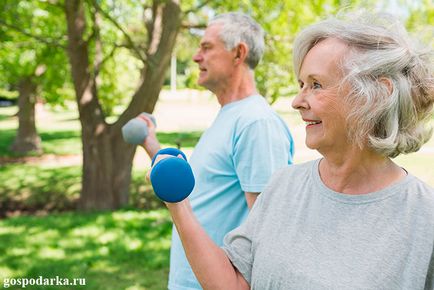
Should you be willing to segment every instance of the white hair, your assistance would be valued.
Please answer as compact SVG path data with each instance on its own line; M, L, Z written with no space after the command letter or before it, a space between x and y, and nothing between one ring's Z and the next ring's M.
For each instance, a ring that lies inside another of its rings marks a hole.
M221 14L212 19L208 24L208 26L218 24L223 25L219 35L224 44L226 49L230 50L236 47L239 43L244 42L248 47L249 51L246 60L247 65L253 70L258 64L264 52L265 47L264 40L264 32L260 25L249 16L245 14L237 12L231 12L229 13Z
M335 38L345 42L349 47L349 51L342 60L340 64L345 76L341 85L345 83L350 86L350 93L342 98L350 108L350 113L347 119L348 125L348 137L356 144L362 148L366 144L381 155L395 157L402 153L416 152L432 136L432 128L426 125L431 116L434 101L433 52L429 46L423 46L417 41L409 36L403 25L389 14L368 14L364 12L358 15L349 14L342 18L331 18L312 25L302 31L297 37L294 44L293 55L294 67L297 77L300 71L302 62L308 51L320 41L327 38Z

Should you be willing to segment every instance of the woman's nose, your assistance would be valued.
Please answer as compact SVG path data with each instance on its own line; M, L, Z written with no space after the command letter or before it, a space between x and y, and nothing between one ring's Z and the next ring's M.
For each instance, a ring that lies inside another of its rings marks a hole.
M309 107L308 103L306 99L306 93L302 88L300 91L295 97L292 102L292 107L297 110L308 109Z

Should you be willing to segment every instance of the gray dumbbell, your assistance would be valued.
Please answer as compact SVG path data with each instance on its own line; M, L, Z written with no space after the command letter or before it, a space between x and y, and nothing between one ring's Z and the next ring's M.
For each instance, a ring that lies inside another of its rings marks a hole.
M122 127L122 132L123 138L127 143L135 145L139 145L143 144L145 140L148 135L148 128L145 121L136 118L132 119L128 122ZM149 117L155 125L156 127L156 121L154 116L150 114L146 113L142 113L140 114Z

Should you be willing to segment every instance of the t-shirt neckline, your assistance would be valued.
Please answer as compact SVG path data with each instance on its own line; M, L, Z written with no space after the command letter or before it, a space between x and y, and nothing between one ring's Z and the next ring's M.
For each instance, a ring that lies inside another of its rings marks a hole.
M319 172L319 165L321 158L313 161L311 175L319 189L320 193L333 200L344 203L359 204L365 203L376 202L390 197L399 192L398 188L403 188L415 178L409 172L405 177L398 181L378 191L362 194L348 194L337 192L331 189L325 185L321 179Z
M242 104L249 101L250 100L256 98L263 98L260 95L256 94L252 95L251 95L239 100L234 101L224 105L225 106L221 107L220 111L228 110L228 109Z

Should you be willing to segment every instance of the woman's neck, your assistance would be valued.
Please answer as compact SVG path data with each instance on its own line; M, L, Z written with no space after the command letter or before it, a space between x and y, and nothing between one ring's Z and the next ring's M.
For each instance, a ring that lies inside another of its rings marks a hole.
M349 152L338 154L331 156L324 155L324 159L320 161L319 170L321 178L325 185L334 191L347 194L364 194L381 190L403 178L406 176L406 172L387 157L382 156L370 150L361 150L357 148Z

